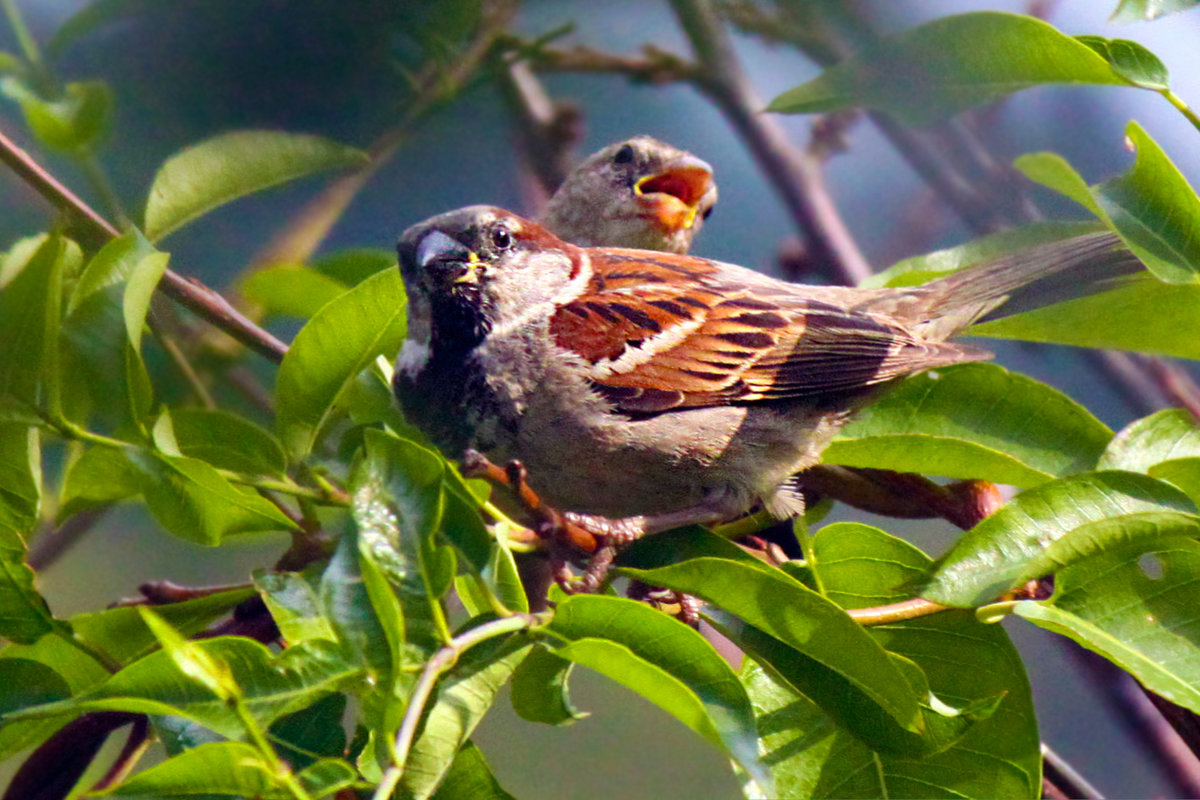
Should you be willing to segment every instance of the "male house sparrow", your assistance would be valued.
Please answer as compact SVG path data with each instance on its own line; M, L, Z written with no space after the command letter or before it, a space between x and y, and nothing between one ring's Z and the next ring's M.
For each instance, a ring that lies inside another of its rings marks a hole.
M686 253L716 203L717 191L711 166L695 156L647 136L638 136L606 147L587 158L572 171L548 202L538 219L539 223L562 239L581 246L618 246Z
M452 456L472 447L497 461L521 459L542 499L560 508L619 521L601 528L627 536L732 517L760 501L778 517L797 513L803 505L789 478L817 462L823 448L857 408L891 380L930 368L987 358L987 352L946 340L1026 288L1077 269L1108 277L1140 270L1140 263L1109 234L1084 236L962 271L923 286L898 289L867 289L789 284L738 266L687 256L630 249L582 248L563 242L542 227L496 207L474 206L436 216L405 231L399 243L399 260L408 295L408 335L397 361L394 386L409 418Z

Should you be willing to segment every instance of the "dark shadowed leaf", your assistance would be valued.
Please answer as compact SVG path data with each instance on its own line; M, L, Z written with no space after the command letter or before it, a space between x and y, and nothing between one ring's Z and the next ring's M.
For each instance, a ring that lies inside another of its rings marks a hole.
M580 712L572 705L569 694L568 681L574 664L543 647L535 647L516 669L510 693L511 703L517 714L528 721L554 725L568 724L588 716L588 712Z
M189 643L208 663L216 665L241 691L245 704L260 725L268 725L280 717L304 708L362 675L360 666L348 664L334 646L324 642L306 642L276 655L257 642L239 637L218 637ZM115 710L182 716L193 720L228 738L240 738L244 733L244 725L226 699L218 696L191 672L185 673L170 653L160 650L137 660L95 688L71 700L28 707L13 715L15 719L51 716L67 711Z
M514 800L514 798L499 785L479 748L469 741L457 754L451 767L433 797L437 800Z
M271 737L279 746L280 755L288 761L294 769L303 769L313 763L317 757L339 757L343 755L347 742L343 723L347 702L346 696L342 694L331 694L306 708L277 720L270 728Z

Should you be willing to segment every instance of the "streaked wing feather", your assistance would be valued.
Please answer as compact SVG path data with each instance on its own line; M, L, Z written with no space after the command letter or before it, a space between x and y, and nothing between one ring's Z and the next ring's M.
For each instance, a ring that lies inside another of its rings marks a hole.
M583 294L560 309L551 321L551 333L560 346L574 351L591 366L591 382L619 409L628 413L657 413L675 408L811 397L860 389L921 369L987 357L982 352L952 344L925 342L903 327L879 317L845 309L805 296L803 287L774 280L740 268L696 258L666 254L651 256L642 251L589 250L595 275Z

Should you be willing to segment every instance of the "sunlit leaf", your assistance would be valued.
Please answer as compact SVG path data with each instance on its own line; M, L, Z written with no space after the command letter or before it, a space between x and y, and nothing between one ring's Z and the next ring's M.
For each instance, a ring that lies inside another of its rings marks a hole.
M369 279L322 308L297 334L280 368L276 383L277 429L292 458L302 458L310 452L332 420L339 414L356 377L380 355L392 359L398 350L406 329L405 296L397 270L389 270Z
M966 479L983 479L1020 486L1030 486L1091 468L1111 437L1111 431L1083 407L1052 387L994 365L967 364L932 371L908 378L862 411L838 436L822 456L826 463L887 469Z
M983 11L939 18L901 33L885 37L824 71L820 76L775 98L768 109L788 113L815 113L859 105L889 113L908 123L922 125L1020 90L1047 84L1085 84L1130 85L1129 81L1093 49L1035 17L990 11Z
M1135 165L1123 175L1090 187L1058 156L1051 154L1034 154L1018 158L1014 165L1030 178L1079 202L1111 228L1160 280L1175 284L1195 284L1200 280L1200 200L1182 174L1160 147L1136 122L1131 121L1126 128L1127 143L1136 153Z
M661 586L697 596L726 611L811 660L813 669L829 671L844 686L842 690L863 695L862 703L878 706L899 728L917 733L923 725L918 708L918 698L884 650L837 606L780 569L771 569L713 534L699 531L686 531L649 537L620 563L645 565L638 569L622 566L622 572L653 586ZM710 555L697 555L701 547L707 549Z
M348 664L331 644L313 641L292 647L277 655L255 641L239 637L219 637L191 642L206 658L226 668L232 682L240 688L244 703L259 725L269 725L273 720L306 707L361 675L359 666ZM244 723L227 701L184 673L169 654L160 650L138 659L95 688L71 700L28 707L11 715L16 719L52 716L67 711L117 710L187 717L228 738L240 738L244 733Z
M427 713L421 734L414 744L406 762L401 787L404 796L420 800L430 797L451 768L461 747L465 745L475 728L493 704L497 694L533 646L529 638L516 633L502 639L494 639L468 650L450 672L439 681L437 701Z
M553 650L560 656L604 674L662 708L698 734L726 750L761 785L769 788L770 781L758 761L753 716L746 694L729 665L700 634L689 627L645 605L621 598L577 594L560 603L548 631L559 643Z
M1200 546L1192 536L1139 541L1112 547L1091 559L1065 569L1056 575L1054 596L1046 602L1020 601L1012 612L1040 626L1070 638L1105 657L1133 675L1143 686L1175 703L1200 713L1200 620L1194 612L1200 602Z
M183 539L210 546L219 544L224 537L241 533L293 529L295 524L271 503L251 490L238 488L210 465L201 460L129 447L123 451L133 470L150 511L165 529Z
M1143 541L1148 549L1157 540L1178 536L1200 535L1200 516L1187 496L1169 484L1132 472L1104 471L1064 478L1023 492L963 536L953 548L939 560L920 595L946 605L970 607L996 600L1005 592L1025 582L1130 541Z
M146 208L144 229L150 241L157 241L212 209L248 194L270 188L313 173L362 164L366 157L362 152L316 136L274 131L240 131L219 135L184 150L168 159L158 171L150 190Z
M951 612L873 628L868 632L905 664L906 678L939 700L941 714L924 701L925 719L943 728L930 737L949 734L947 745L920 759L901 752L876 752L782 677L807 682L802 666L777 660L774 673L749 664L742 672L757 709L765 761L771 768L780 797L1036 797L1040 789L1040 748L1029 685L1017 653L1001 628L977 622L969 612ZM929 559L908 544L869 526L841 522L821 529L812 543L816 578L829 597L848 608L879 606L908 598L898 587L910 583L928 567ZM959 709L959 716L944 716L947 704Z

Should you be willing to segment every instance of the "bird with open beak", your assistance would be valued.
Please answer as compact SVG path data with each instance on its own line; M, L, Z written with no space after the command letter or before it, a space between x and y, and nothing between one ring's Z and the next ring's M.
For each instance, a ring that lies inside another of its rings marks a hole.
M539 223L565 241L582 246L621 246L685 254L718 200L712 167L700 158L647 136L638 136L606 147L590 156L574 169L555 193L538 219Z

